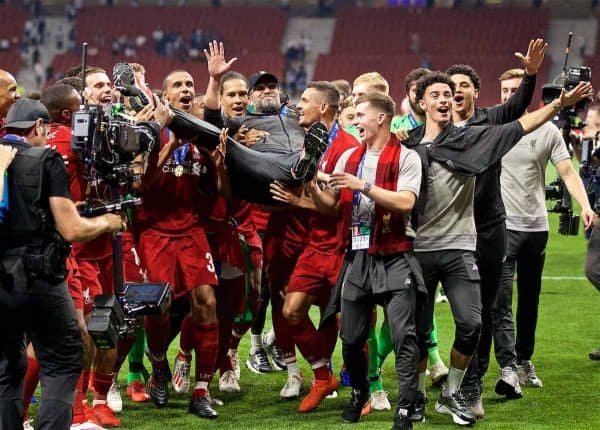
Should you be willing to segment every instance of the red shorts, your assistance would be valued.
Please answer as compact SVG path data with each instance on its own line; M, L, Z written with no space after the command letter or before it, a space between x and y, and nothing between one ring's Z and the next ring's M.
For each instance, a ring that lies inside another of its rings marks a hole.
M331 291L334 287L339 275L343 262L344 256L336 254L327 254L319 253L311 248L306 248L299 258L288 285L287 292L301 292L313 296L318 297L318 303L326 305L329 299Z
M84 303L84 309L86 313L91 310L95 296L101 294L114 294L115 290L114 286L113 257L111 255L100 259L88 260L77 259L77 262L82 282L86 287L88 291L83 291ZM123 257L123 272L124 282L143 282L145 279L145 271L142 269L139 256L134 244L133 239L129 236L124 236L122 245Z
M169 236L154 230L147 230L142 233L140 239L140 257L148 271L148 281L153 282L169 282L175 299L181 297L197 287L204 285L217 285L218 283L213 259L205 233L202 229L195 229L186 236Z
M84 306L84 298L85 296L89 297L89 291L86 286L86 292L84 292L81 280L81 276L78 265L75 259L72 255L69 255L66 260L67 276L66 281L69 291L74 303L75 309L79 310L86 309L91 310L91 306L88 308Z

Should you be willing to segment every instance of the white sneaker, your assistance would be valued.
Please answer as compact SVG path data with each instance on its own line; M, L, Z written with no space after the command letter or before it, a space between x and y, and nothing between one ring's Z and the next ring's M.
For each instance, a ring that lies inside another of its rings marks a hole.
M231 361L232 366L233 368L235 379L239 381L241 374L240 362L238 352L237 350L230 352L228 355Z
M517 364L517 371L521 387L522 386L537 388L541 388L543 385L541 380L537 377L533 363L529 360L525 360L527 361L523 361L521 365Z
M182 356L178 354L175 360L174 367L172 374L172 380L171 380L174 391L179 394L186 393L189 391L190 385L190 361L185 360Z
M448 299L444 292L438 292L435 301L435 303L448 303Z
M302 373L294 373L289 375L286 382L284 386L280 392L280 397L287 399L295 398L299 396L303 386L304 380Z
M107 394L107 405L113 412L117 413L121 412L123 408L123 404L119 385L114 381Z
M238 393L241 391L240 387L236 378L235 379L235 374L233 370L229 370L224 372L219 379L219 389L221 392Z
M386 410L391 410L391 405L387 397L387 393L383 390L378 390L371 393L371 408L375 410L381 411Z
M443 383L446 379L449 372L449 370L441 360L435 364L429 367L429 375L431 382L433 386L438 386Z
M23 430L34 430L33 424L33 420L29 419L23 422Z
M72 424L70 428L70 430L105 430L105 428L98 425L90 421L85 422L77 424ZM28 430L25 428L24 426L24 430ZM32 426L31 429L33 429Z

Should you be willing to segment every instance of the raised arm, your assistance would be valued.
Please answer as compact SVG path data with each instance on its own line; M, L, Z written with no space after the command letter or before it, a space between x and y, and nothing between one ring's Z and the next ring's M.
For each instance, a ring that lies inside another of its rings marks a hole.
M525 70L525 75L519 87L515 93L506 103L494 106L488 109L488 115L491 124L504 124L515 120L522 116L526 111L532 100L536 84L536 76L544 58L545 51L549 45L542 39L530 40L528 49L525 55L519 52L514 55L519 58Z

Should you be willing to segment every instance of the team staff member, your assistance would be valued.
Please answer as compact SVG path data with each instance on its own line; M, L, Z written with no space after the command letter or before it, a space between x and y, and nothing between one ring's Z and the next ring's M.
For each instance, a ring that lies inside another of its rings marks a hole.
M59 154L49 149L44 150L50 118L47 110L40 102L24 99L14 104L7 116L6 135L0 142L17 148L19 154L9 170L9 195L10 203L8 215L0 229L2 259L0 285L3 297L0 314L0 329L3 335L0 341L0 428L8 430L22 427L23 380L26 362L24 336L26 332L31 339L40 363L43 394L36 424L37 429L67 430L71 427L72 407L76 382L81 372L82 344L74 307L64 281L66 268L60 266L68 253L63 241L88 241L102 234L123 231L127 226L119 215L109 214L89 219L81 218L69 195L69 179ZM31 172L41 172L37 187L22 185L31 183ZM35 204L41 211L33 210ZM42 212L46 219L43 223Z
M337 208L342 218L340 229L340 252L348 250L336 294L341 290L341 333L344 359L353 389L350 401L342 413L343 422L358 422L362 409L369 400L369 382L366 371L367 366L364 345L368 337L374 304L382 304L387 312L395 350L399 395L393 430L412 429L410 417L416 397L418 347L416 329L417 290L425 291L412 251L412 238L415 234L410 227L410 214L418 196L421 178L420 160L415 152L402 146L390 131L390 125L395 109L395 103L387 96L373 92L357 99L355 125L358 129L363 144L357 148L346 151L339 160L329 182L339 193L327 189L323 192L313 183L310 190L318 207L335 212Z
M479 418L485 416L482 401L483 384L482 379L486 372L489 364L489 351L491 343L491 311L499 286L500 273L505 250L506 234L504 222L505 212L500 190L500 181L501 163L497 161L496 165L479 175L475 182L475 201L474 211L477 234L477 263L481 279L482 321L481 337L474 358L469 367L462 388L472 412ZM517 119L523 114L530 103L535 89L536 75L543 60L547 44L541 39L531 40L526 54L516 54L524 65L527 75L514 98L509 103L481 109L475 105L481 85L479 77L472 67L464 65L454 65L447 70L456 86L452 116L455 125L475 125L504 124Z
M494 343L497 360L502 370L496 386L496 393L514 397L517 386L542 387L542 381L538 378L531 360L534 350L539 300L549 227L545 199L545 173L548 160L552 162L568 190L582 208L581 217L586 229L591 229L597 218L591 207L582 181L571 162L569 153L560 131L553 123L547 122L534 132L522 138L514 148L503 157L501 178L502 196L506 209L507 249L500 280L500 288L493 313ZM512 98L524 77L524 72L519 69L510 69L500 76L501 100L505 105ZM517 275L517 285L518 293L516 331L513 323L512 310L512 294L515 271Z

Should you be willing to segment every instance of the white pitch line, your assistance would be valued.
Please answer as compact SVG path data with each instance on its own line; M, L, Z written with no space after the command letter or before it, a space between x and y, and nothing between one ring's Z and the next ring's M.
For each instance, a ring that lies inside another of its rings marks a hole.
M568 280L583 281L587 280L587 278L582 276L544 276L543 275L542 280Z

